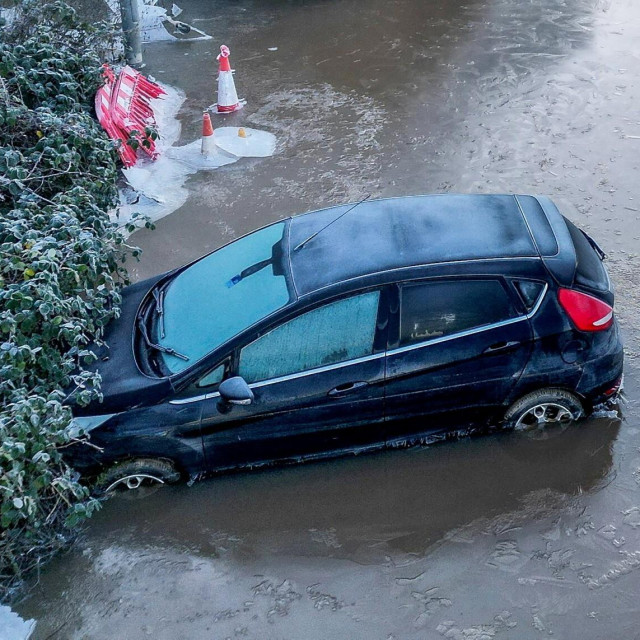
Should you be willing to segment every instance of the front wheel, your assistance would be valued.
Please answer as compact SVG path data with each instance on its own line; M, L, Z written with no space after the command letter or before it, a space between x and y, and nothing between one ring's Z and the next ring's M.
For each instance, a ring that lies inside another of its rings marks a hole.
M180 479L180 474L169 461L160 459L148 458L128 460L116 464L103 475L99 482L105 493L146 489L155 489L165 484L173 483Z
M531 437L538 439L546 439L564 430L567 426L581 417L585 412L579 399L573 394L564 390L550 388L536 391L528 394L517 401L507 410L504 420L504 427L518 431L525 432Z

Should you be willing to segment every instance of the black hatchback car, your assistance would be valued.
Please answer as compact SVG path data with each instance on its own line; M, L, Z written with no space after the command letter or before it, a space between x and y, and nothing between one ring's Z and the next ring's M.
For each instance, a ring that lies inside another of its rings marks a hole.
M523 195L435 195L386 199L336 207L292 217L255 231L188 265L124 289L121 317L110 325L105 339L110 349L98 352L104 402L75 410L74 428L85 432L97 448L79 444L68 449L71 462L85 474L101 476L108 487L136 487L145 481L166 482L208 471L300 459L401 443L488 424L528 429L574 420L619 390L624 356L613 308L614 296L598 245L563 216L548 198Z

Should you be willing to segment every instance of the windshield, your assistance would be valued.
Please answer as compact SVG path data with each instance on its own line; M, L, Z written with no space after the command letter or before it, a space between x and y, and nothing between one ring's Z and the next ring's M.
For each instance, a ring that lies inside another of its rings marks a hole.
M156 314L153 335L158 344L185 356L187 361L169 353L161 353L162 360L171 373L176 373L192 365L202 357L256 322L287 304L290 298L282 266L281 243L285 227L284 222L261 229L222 248L192 265L173 279L165 291L161 314Z

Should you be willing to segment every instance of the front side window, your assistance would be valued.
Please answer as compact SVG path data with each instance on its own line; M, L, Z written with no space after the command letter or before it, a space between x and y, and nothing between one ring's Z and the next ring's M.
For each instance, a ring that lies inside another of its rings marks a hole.
M400 347L433 339L492 324L515 317L516 313L511 301L501 282L494 280L468 280L433 282L403 286L400 325Z
M242 349L239 364L239 374L249 383L301 372L354 359L372 354L380 293L375 291L337 301L310 311L279 326Z
M225 365L221 364L210 371L206 374L197 382L196 386L200 388L213 386L219 384L222 380L224 376L225 369Z

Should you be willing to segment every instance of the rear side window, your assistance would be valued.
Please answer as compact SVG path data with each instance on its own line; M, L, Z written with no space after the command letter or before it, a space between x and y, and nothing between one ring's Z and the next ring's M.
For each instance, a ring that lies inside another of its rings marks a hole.
M309 370L373 354L373 350L380 293L376 291L341 300L310 311L279 326L242 349L239 364L239 374L250 383Z
M544 289L544 283L536 281L521 280L514 283L528 311L530 311L535 305Z
M404 286L402 290L402 300L400 324L400 345L403 346L434 339L510 319L517 315L510 298L502 284L496 280L468 280L436 282Z
M577 263L575 278L576 282L590 288L605 291L609 289L609 281L604 266L600 257L589 241L588 237L577 227L565 217L565 222L570 234L576 251Z

